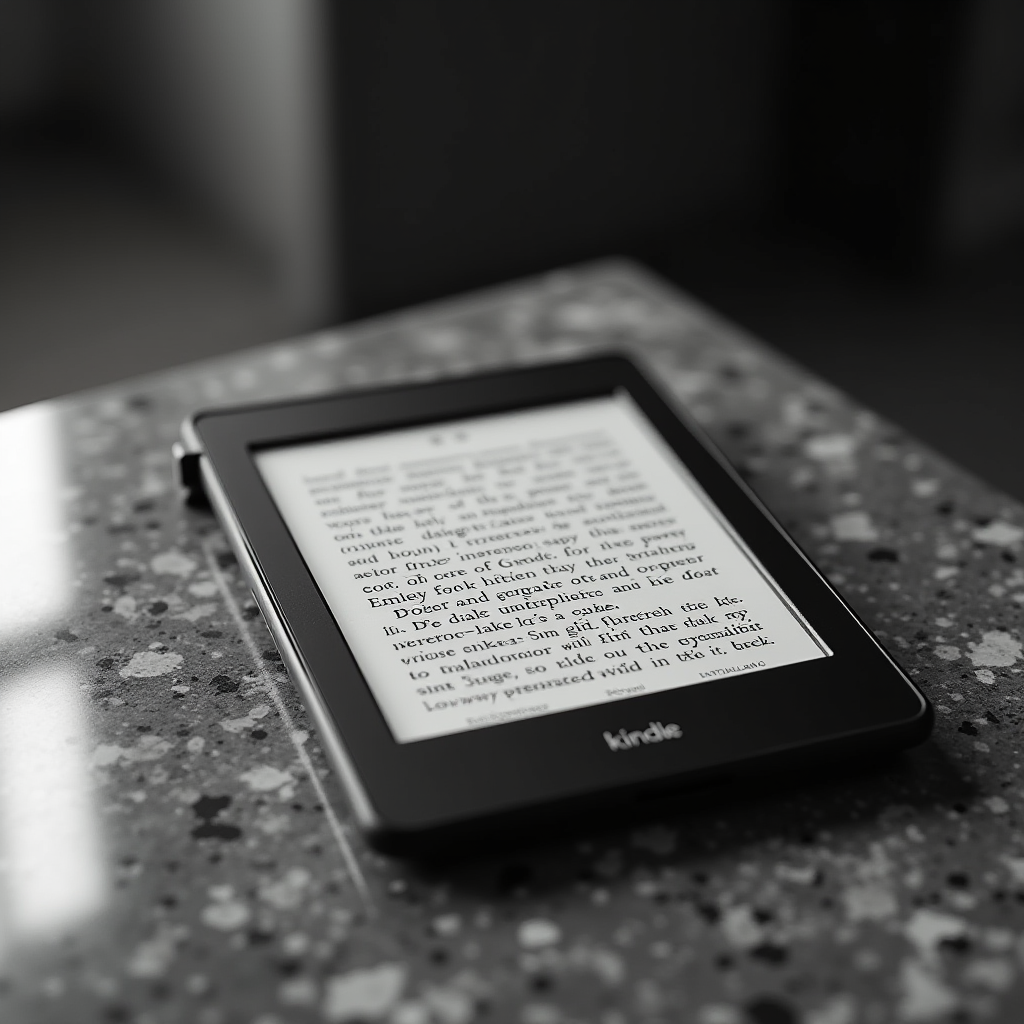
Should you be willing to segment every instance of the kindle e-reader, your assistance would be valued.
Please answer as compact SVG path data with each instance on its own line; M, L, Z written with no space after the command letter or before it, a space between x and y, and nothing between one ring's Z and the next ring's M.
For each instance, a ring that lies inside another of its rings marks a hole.
M410 851L583 812L609 815L652 794L697 788L781 767L912 745L929 734L933 714L925 698L699 430L679 416L628 358L609 356L422 384L199 413L186 421L179 453L185 484L208 499L225 529L286 664L304 697L366 833L379 848Z

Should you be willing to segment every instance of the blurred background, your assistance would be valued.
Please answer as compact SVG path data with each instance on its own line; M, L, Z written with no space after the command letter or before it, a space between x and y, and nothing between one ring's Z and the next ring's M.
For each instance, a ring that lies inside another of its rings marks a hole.
M0 409L579 261L615 254L637 259L997 485L1024 499L1024 371L1024 3L1019 0L489 0L0 0Z

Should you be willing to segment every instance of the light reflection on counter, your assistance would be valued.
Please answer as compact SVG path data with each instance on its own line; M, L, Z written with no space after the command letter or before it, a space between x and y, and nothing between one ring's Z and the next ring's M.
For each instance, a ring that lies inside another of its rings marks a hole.
M37 629L53 621L67 608L72 598L70 569L61 500L62 476L58 417L55 406L40 403L0 415L0 581L0 640L8 639L22 628Z
M106 901L107 887L99 824L93 797L88 760L90 740L80 688L83 680L73 665L40 664L27 672L0 680L0 951L54 939L99 912Z

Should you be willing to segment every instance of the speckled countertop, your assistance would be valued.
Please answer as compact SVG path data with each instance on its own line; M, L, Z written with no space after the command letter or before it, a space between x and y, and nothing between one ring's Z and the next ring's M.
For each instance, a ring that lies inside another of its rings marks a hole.
M698 1024L855 1024L1024 1020L1024 784L1021 771L1024 510L695 305L628 267L608 265L567 272L492 293L0 415L0 1021L228 1024L366 1021L424 1024L694 1021ZM371 853L350 826L346 804L225 541L210 516L180 505L168 452L183 415L198 407L405 380L583 352L610 345L632 349L694 413L932 699L939 716L933 740L896 761L622 828L605 821L590 834L459 866L419 868Z

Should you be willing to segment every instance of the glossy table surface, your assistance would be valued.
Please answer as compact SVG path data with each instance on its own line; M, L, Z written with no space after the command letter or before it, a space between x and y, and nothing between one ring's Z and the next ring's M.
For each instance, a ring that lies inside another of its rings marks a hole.
M0 1021L273 1023L314 1021L464 1024L474 1020L543 1024L693 1021L699 1024L882 1024L886 1022L1024 1020L1024 788L1021 777L1024 510L693 303L628 265L586 267L463 299L0 415ZM935 703L939 718L933 740L897 760L787 783L624 826L608 819L567 840L524 835L524 847L500 856L424 868L382 857L364 847L311 726L222 535L210 515L183 507L173 482L170 448L184 414L199 407L400 381L570 355L610 346L631 350L695 415Z

